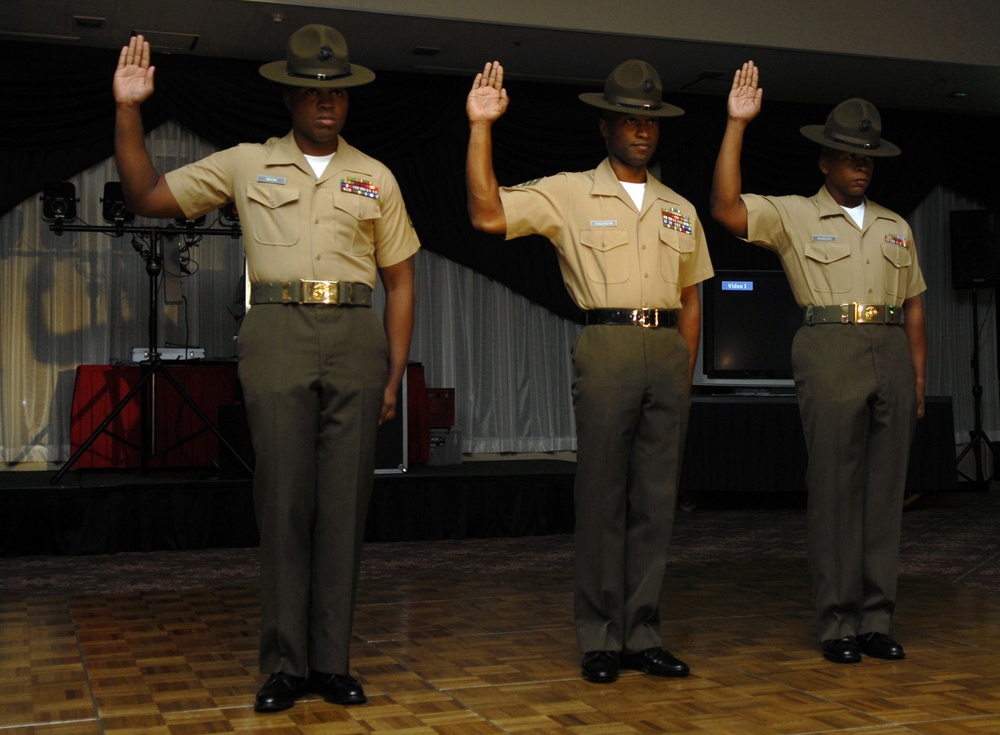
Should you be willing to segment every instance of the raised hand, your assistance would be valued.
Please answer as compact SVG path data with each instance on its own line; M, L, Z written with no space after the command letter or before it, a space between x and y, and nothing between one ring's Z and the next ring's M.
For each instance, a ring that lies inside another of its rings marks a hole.
M150 46L141 35L131 37L129 44L122 48L114 76L113 89L114 97L117 103L130 103L139 104L146 100L153 92L153 80L155 67L150 65Z
M467 99L466 111L470 122L493 122L504 114L509 100L506 91L503 87L503 67L496 61L486 63L483 71L476 76Z
M728 100L728 114L730 119L749 122L760 113L763 89L758 87L759 72L753 61L747 61L735 73L732 88Z

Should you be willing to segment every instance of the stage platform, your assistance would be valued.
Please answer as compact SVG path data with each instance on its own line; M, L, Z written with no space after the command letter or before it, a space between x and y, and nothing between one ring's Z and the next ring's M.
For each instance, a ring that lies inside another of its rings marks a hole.
M142 471L75 469L65 473L57 484L50 483L57 471L0 471L0 555L79 554L254 546L258 541L249 477L204 470L169 469ZM523 536L571 532L573 527L572 487L576 463L553 458L464 462L456 465L411 467L406 473L376 476L366 535L367 541L401 541Z
M0 471L0 555L79 554L255 546L258 540L249 473L239 464L230 461L212 469L70 469L53 482L59 471ZM366 529L366 541L420 541L541 535L573 531L573 484L577 463L566 459L476 459L452 465L410 465L406 472L377 473ZM805 503L806 454L795 399L791 396L694 396L680 481L680 507L685 510L723 504L771 508ZM906 491L908 504L918 498L957 489L951 398L927 399L927 417L919 423L911 454Z

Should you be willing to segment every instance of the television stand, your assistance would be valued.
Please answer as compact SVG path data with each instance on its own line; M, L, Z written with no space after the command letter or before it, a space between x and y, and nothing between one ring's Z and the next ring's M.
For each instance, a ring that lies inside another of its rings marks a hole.
M732 395L742 397L756 397L760 398L781 397L794 397L795 393L794 388L763 387L761 388L740 388L733 391Z

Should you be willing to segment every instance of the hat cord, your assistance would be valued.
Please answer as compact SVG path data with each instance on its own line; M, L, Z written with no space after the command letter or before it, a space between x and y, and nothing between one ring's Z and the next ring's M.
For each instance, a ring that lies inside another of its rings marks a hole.
M310 74L295 72L290 70L286 71L286 75L294 77L308 79L313 79L320 81L331 80L346 77L351 75L351 69L349 64L346 71L338 74L324 74L322 73Z
M839 137L829 133L825 133L823 138L844 145L848 145L857 148L867 150L874 150L880 148L880 143L873 144L865 142L858 142L854 140Z
M657 110L662 108L663 103L661 102L657 104L640 104L623 102L604 96L604 100L609 104L616 105L616 106L640 110Z

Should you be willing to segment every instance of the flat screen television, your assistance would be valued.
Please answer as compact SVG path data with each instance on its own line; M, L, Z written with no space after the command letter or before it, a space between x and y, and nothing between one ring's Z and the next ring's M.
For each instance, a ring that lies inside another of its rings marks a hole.
M700 375L696 375L695 384L757 387L792 386L791 345L795 333L802 323L802 311L795 301L783 270L718 270L714 278L702 283L703 326Z

